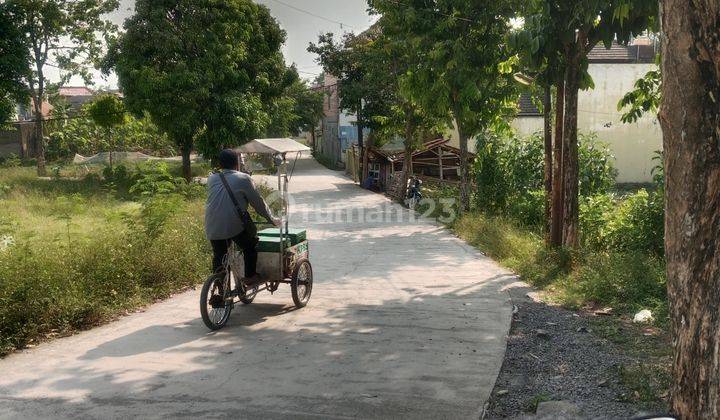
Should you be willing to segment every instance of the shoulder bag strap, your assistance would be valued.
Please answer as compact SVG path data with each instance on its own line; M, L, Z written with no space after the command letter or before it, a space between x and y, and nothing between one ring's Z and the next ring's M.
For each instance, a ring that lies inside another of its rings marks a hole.
M242 209L235 195L231 189L224 174L222 172L218 172L220 178L238 214L241 219L245 220L244 214L246 211Z

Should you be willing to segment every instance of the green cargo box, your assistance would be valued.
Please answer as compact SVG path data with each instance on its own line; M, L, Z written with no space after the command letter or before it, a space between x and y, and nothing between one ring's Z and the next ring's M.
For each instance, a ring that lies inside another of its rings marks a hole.
M290 239L293 246L307 239L306 230L298 229L289 229L288 235ZM261 231L258 234L259 237L271 237L278 238L280 233L278 228L269 228Z
M280 253L280 237L259 236L259 241L256 248L258 252L275 253ZM285 248L291 247L289 239L285 239Z

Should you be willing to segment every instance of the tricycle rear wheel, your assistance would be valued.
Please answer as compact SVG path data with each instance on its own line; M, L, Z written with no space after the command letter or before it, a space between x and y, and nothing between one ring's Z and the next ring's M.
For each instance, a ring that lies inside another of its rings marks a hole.
M310 263L307 259L303 259L298 261L293 272L291 280L291 290L294 303L297 308L302 308L306 306L309 301L311 295L313 283L313 276L312 267Z

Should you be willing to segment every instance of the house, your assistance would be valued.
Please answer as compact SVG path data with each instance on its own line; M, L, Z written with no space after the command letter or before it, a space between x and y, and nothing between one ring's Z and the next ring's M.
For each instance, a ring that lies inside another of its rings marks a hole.
M315 150L334 166L339 167L347 167L346 151L354 145L358 144L358 129L356 125L356 116L342 111L340 107L340 100L337 77L325 74L323 84L314 88L324 90L324 115L320 125L321 134L318 138ZM364 128L363 132L366 138L370 131Z
M0 130L0 156L17 155L23 158L31 158L36 156L34 113L34 102L27 105L20 104L17 108L17 122L14 123L12 129ZM71 86L58 88L58 97L67 102L70 114L79 112L82 106L91 101L95 94L92 90L86 87L74 87ZM45 118L50 118L53 107L48 101L44 101L41 106L41 112Z
M63 86L58 89L57 98L64 101L68 104L70 112L73 113L79 112L83 105L91 101L96 93L89 88L84 86ZM18 121L26 121L34 119L34 102L32 99L29 106L23 105L18 105ZM41 105L41 111L44 117L49 117L53 109L53 107L47 99Z
M652 181L652 169L657 164L653 160L656 151L662 149L662 135L660 126L655 116L649 114L632 124L626 124L621 121L622 112L617 109L618 103L625 94L634 89L635 82L655 67L656 45L647 38L637 38L629 47L615 44L608 50L602 45L595 47L588 55L589 65L588 69L596 88L580 92L578 108L578 128L583 133L596 132L600 141L608 143L615 158L615 166L618 170L617 182L622 183L644 183ZM543 116L529 95L522 95L519 102L519 112L511 125L519 136L529 135L543 130ZM457 129L449 134L452 146L459 147ZM469 145L469 150L475 150L475 145L472 140Z
M622 112L617 109L618 103L625 94L634 89L634 83L648 72L656 68L655 59L656 49L650 40L642 37L629 46L615 44L608 50L601 45L594 48L588 56L589 64L589 72L595 84L595 89L580 92L578 103L578 127L581 132L596 132L601 141L608 143L615 158L615 165L618 170L618 183L643 183L652 181L652 169L657 164L653 160L655 152L662 149L662 132L656 116L648 114L644 116L635 123L626 124L621 121ZM527 135L543 130L543 118L530 99L520 100L520 111L512 124L518 135Z

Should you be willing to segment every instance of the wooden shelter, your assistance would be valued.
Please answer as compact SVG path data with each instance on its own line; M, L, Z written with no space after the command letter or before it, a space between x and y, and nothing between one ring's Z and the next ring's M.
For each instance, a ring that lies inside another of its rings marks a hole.
M411 174L443 181L459 181L460 155L460 150L448 144L450 140L441 138L425 142L421 148L412 154ZM402 172L406 152L402 150L389 150L381 148L371 148L368 155L369 175L373 177L374 183L374 188L380 191L385 191L390 187L394 174ZM469 153L470 159L475 155Z

